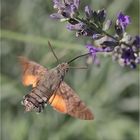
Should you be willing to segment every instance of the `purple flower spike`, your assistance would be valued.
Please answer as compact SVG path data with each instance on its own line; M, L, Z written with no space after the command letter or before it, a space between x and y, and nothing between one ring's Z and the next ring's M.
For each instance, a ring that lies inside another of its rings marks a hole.
M135 39L133 43L136 47L140 49L140 36L135 36Z
M101 48L97 48L90 44L87 44L86 47L88 49L90 53L102 52L105 51Z
M98 34L94 33L92 37L94 39L92 40L97 40L103 37L101 34Z
M102 23L105 21L106 17L106 12L103 8L102 10L99 10L98 13L98 20Z
M53 0L54 5L55 6L53 7L58 9L63 6L62 2L59 0Z
M66 28L69 30L82 30L84 26L83 23L79 23L74 25L70 24L67 24Z
M89 54L90 52L94 59L95 59L97 51L98 52L103 52L103 49L101 48L97 48L90 44L87 44L86 46L87 50L88 48Z
M80 0L74 0L74 5L76 6L77 10L80 4Z
M90 44L87 44L86 47L88 50L90 54L91 52L91 57L92 55L94 62L96 59L96 48Z
M78 12L79 2L80 4L79 0L53 0L55 10L56 9L57 9L57 13L60 14L62 14L60 15L64 18L73 18L77 16L78 14ZM60 18L55 18L58 19Z
M71 6L70 4L70 17L73 18L74 18L74 17L76 14L77 10L76 6L72 4Z
M87 44L86 46L87 50L88 48L89 54L90 52L93 59L93 62L97 65L99 66L100 64L100 62L98 58L97 57L96 53L98 52L102 52L105 51L101 48L97 48L90 44Z
M85 6L85 13L87 17L87 18L91 18L92 16L93 11L91 9L89 6Z
M124 49L122 53L122 58L126 61L130 61L131 59L135 59L134 53L132 49L126 49L128 50Z
M62 15L57 13L54 13L49 16L53 19L62 19L64 17Z
M130 22L130 17L126 15L124 15L121 11L118 15L118 21L123 29L125 29L127 25L129 25L131 21Z

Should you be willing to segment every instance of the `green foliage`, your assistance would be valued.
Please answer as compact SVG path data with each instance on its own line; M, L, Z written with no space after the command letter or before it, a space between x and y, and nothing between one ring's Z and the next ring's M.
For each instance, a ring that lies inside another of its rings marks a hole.
M86 39L81 38L76 38L73 33L68 32L65 28L65 24L56 22L49 18L49 14L53 12L52 3L50 0L3 0L2 3L2 17L1 23L2 27L1 34L1 93L1 109L2 123L1 128L2 136L2 140L71 140L138 140L138 105L139 95L138 70L132 70L121 68L117 63L113 63L110 57L100 56L101 66L97 67L94 65L89 66L88 70L83 70L71 69L66 76L65 79L75 90L81 98L91 109L93 111L95 118L93 121L84 121L73 118L67 115L64 115L55 111L49 106L46 107L43 113L37 114L34 112L28 113L24 113L23 107L20 103L24 95L30 92L31 88L24 88L21 82L21 73L19 64L17 58L20 55L26 56L35 61L49 68L54 68L57 64L55 59L47 46L47 41L50 40L57 54L61 61L66 61L76 56L85 52L84 46ZM133 34L137 34L138 30L138 0L120 0L116 1L104 0L90 0L82 2L81 8L86 4L91 3L94 9L104 8L108 11L110 16L113 18L117 11L121 10L125 10L126 13L132 17L132 25L130 25L129 30ZM85 65L86 59L82 58L74 62L72 65L78 66Z

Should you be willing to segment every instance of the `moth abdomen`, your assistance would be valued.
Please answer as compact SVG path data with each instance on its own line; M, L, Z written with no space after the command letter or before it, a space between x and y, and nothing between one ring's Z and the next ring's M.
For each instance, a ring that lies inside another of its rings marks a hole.
M36 107L37 107L39 106L39 102L36 100L37 99L32 96L29 95L31 94L29 94L24 97Z
M32 92L26 95L23 100L23 103L22 103L25 107L25 111L30 111L35 110L37 112L41 112L44 108L51 96L53 94L45 87L43 86L45 85L38 85L37 87L33 88Z
M25 99L24 98L22 104L24 105L25 109L26 112L34 110L37 112L41 112L44 108L44 106L45 102L39 102L34 98L31 96L26 96Z

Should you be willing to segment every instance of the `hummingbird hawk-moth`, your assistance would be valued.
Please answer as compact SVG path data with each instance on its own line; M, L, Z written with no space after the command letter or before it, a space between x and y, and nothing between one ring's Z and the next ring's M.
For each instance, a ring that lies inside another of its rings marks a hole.
M93 116L92 112L88 109L84 102L80 100L80 99L73 89L65 82L63 80L65 75L69 69L69 64L67 63L62 63L58 65L58 66L54 68L49 70L46 68L35 62L31 61L24 57L19 57L21 64L23 73L22 77L22 81L25 86L33 85L32 86L32 91L28 94L24 96L22 103L24 105L25 109L26 112L34 110L37 112L41 112L44 108L46 106L44 105L49 103L54 109L60 112L65 113L77 118L85 120L92 120Z

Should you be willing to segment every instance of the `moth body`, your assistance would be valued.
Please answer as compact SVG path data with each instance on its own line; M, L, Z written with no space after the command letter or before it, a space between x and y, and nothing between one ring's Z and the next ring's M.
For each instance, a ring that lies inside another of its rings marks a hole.
M85 120L91 120L93 119L93 115L91 111L79 97L76 93L67 83L63 81L65 75L69 69L68 61L68 63L63 63L52 69L48 70L48 69L33 61L31 61L26 58L21 56L22 57L19 57L21 64L23 73L22 78L22 83L26 86L32 85L32 91L28 94L23 97L22 105L24 105L25 109L25 111L30 111L34 110L37 112L41 112L48 103L56 110L62 113L68 114L74 117Z
M69 68L67 63L63 63L61 64L60 64L56 67L52 69L48 70L47 74L45 73L41 76L36 85L32 90L31 93L30 93L25 96L23 100L23 104L25 107L25 111L29 111L34 110L38 112L41 112L44 108L45 104L47 104L50 98L59 87L61 82L63 81L65 75Z

